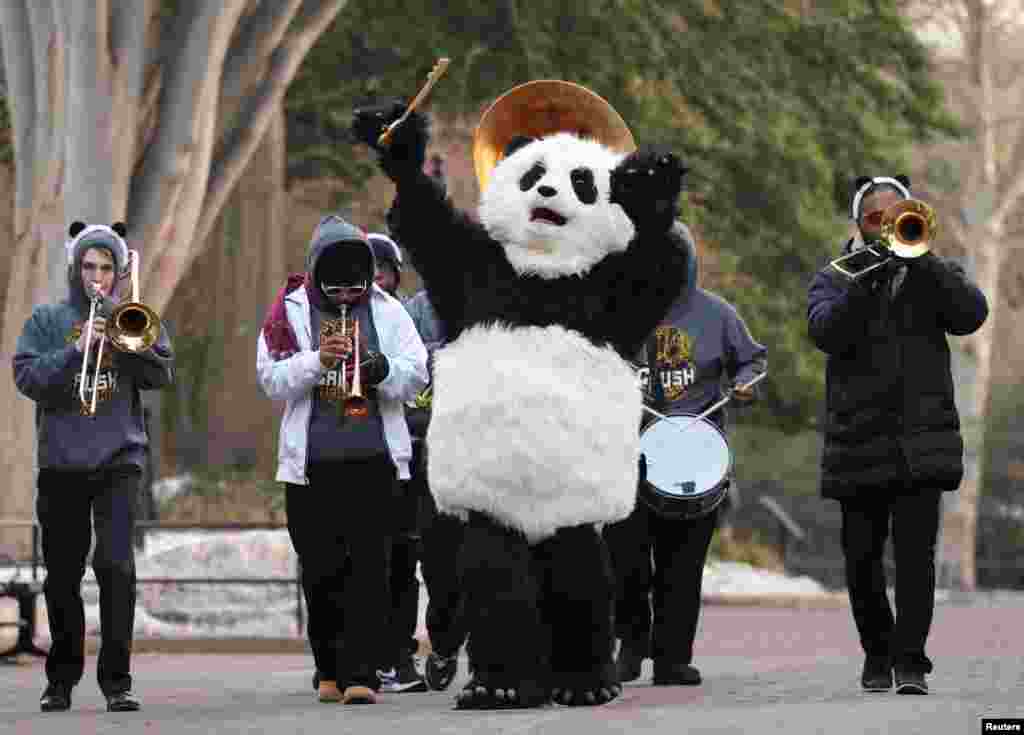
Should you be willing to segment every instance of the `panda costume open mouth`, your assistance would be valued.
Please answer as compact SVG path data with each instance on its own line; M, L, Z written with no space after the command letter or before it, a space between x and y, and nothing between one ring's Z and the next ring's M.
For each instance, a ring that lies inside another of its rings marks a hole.
M552 209L544 207L540 207L531 209L530 222L541 222L556 226L563 226L568 222L567 218Z

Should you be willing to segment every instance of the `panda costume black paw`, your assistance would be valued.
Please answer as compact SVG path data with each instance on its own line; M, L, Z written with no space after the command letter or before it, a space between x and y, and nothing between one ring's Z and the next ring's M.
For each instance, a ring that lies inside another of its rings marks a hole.
M575 706L608 703L621 693L613 662L613 575L600 526L628 517L636 501L642 396L629 361L683 288L695 278L696 254L688 231L675 220L685 167L670 151L646 149L625 156L596 141L565 133L514 140L490 172L479 206L479 223L453 208L439 185L422 172L429 132L428 118L414 111L384 149L376 144L382 129L404 112L401 102L356 110L352 133L379 152L381 166L398 188L388 222L424 281L451 341L435 355L433 413L428 433L430 486L439 510L468 519L460 566L473 677L457 699L459 709L536 707L551 701Z

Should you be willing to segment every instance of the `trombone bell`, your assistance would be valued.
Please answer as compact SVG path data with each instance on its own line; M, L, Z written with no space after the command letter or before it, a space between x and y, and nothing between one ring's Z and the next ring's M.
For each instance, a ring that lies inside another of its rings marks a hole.
M938 230L936 214L931 206L920 200L907 199L893 205L884 211L881 226L880 241L868 244L864 248L831 261L830 267L851 280L858 280L888 263L896 256L903 258L916 258L928 252Z
M134 353L146 351L157 342L160 332L160 324L158 316L150 307L138 302L128 302L115 307L108 320L107 334L114 346L124 352Z
M908 199L897 203L884 211L881 228L882 239L897 256L907 258L915 258L929 251L929 245L937 233L937 222L934 208L919 200Z

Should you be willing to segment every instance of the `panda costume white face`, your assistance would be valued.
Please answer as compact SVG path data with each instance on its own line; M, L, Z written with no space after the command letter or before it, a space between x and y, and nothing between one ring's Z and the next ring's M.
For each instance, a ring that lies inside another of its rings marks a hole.
M568 133L559 133L523 145L501 160L494 168L481 197L479 217L488 234L503 246L507 258L518 274L550 278L583 274L609 254L625 250L635 235L634 225L621 207L610 202L610 173L624 157L600 144Z

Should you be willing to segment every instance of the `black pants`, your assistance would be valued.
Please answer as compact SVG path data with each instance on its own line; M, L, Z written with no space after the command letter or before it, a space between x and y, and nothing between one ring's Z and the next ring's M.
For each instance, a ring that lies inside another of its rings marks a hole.
M691 664L700 611L703 568L718 516L718 509L701 518L693 520L670 520L658 516L639 500L633 512L626 520L605 527L604 534L608 543L617 582L616 609L616 633L625 646L638 655L668 664Z
M612 662L614 585L605 542L592 524L559 529L553 536L530 546L523 535L482 514L470 512L461 557L465 620L470 640L470 663L477 681L493 688L515 688L522 692L543 691L548 688L594 689L616 683Z
M935 547L939 525L941 493L934 491L908 492L903 486L892 488L892 494L881 492L869 499L842 500L842 545L845 557L846 578L852 611L865 653L869 656L890 659L898 669L910 672L930 673L933 664L925 654L925 645L933 617L935 589ZM887 583L883 562L884 547L892 525L895 571L895 599L897 612L895 618L886 593Z
M364 461L310 466L308 486L286 484L286 509L289 534L302 568L302 583L308 611L307 633L320 679L336 681L341 689L353 684L378 688L377 669L388 656L387 634L390 611L389 561L394 525L393 511L397 493L394 464L384 456Z
M420 488L411 480L400 484L400 495L397 508L398 514L396 532L392 541L390 575L391 601L391 638L393 645L393 655L383 664L388 667L414 654L418 647L415 632L418 618L419 596L419 582L416 575L417 564L419 560L421 543L419 523Z
M133 540L136 506L141 476L140 468L132 466L118 466L87 473L40 469L38 481L37 515L41 528L42 551L47 573L43 588L47 606L52 643L46 663L47 681L75 686L84 674L85 619L81 585L95 525L96 545L92 562L100 593L101 646L98 658L97 677L101 690L107 695L131 690L130 660L136 599L136 582Z
M428 596L426 625L432 649L439 654L447 657L456 654L465 641L466 637L459 578L459 555L462 548L465 523L454 516L438 513L427 483L426 464L423 457L423 443L417 442L414 446L414 467L412 482L423 501L421 523L421 568Z

